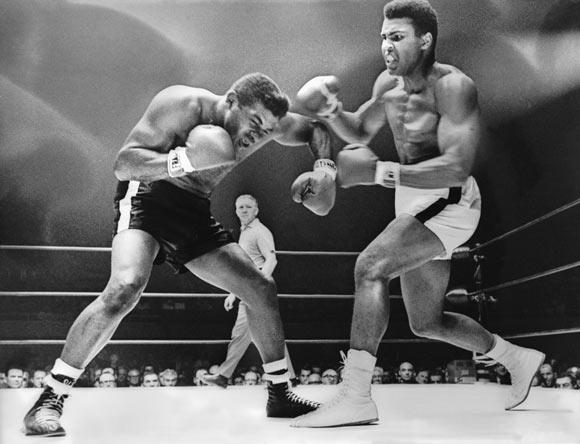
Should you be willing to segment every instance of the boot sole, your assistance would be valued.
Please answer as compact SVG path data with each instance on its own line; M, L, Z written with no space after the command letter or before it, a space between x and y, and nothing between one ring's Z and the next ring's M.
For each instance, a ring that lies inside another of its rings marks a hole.
M370 419L353 422L340 424L331 425L313 426L301 426L291 425L292 427L299 428L330 428L343 427L350 426L367 425L375 423L379 421L379 419L377 418L372 418L374 419Z
M538 352L539 354L540 359L535 371L530 378L528 382L527 390L525 395L522 399L521 401L514 405L509 407L506 407L505 410L508 411L512 410L520 405L528 398L530 390L531 390L531 384L535 375L539 370L545 360L545 354L541 352Z
M26 430L22 430L26 436L48 437L61 437L66 436L66 431L62 430L53 432L46 433L31 431Z

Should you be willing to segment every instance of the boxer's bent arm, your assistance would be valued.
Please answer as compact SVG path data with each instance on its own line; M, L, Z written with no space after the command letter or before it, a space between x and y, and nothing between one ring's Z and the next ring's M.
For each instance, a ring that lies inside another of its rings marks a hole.
M115 176L120 180L133 180L154 181L168 178L167 159L169 150L175 148L174 142L177 135L187 135L189 131L199 123L200 109L198 99L199 89L177 85L166 88L156 95L140 120L130 133L122 148L117 155L114 168ZM215 167L198 169L206 174L209 169L219 171L224 166L216 165Z
M332 152L330 132L324 124L316 120L294 113L289 112L281 121L279 128L279 135L275 136L275 140L280 144L294 146L308 144L312 153L316 159L332 159Z
M328 120L328 122L334 131L344 140L349 143L359 143L368 144L376 134L387 122L387 118L383 96L388 91L396 86L396 81L385 70L376 80L374 85L371 99L366 102L354 113L350 112L340 111L335 118Z
M437 132L438 142L441 156L412 165L400 165L400 184L420 188L443 188L462 185L471 172L481 135L481 120L477 97L477 91L471 79L463 75L448 75L440 80L436 88L436 96L440 115L441 115Z

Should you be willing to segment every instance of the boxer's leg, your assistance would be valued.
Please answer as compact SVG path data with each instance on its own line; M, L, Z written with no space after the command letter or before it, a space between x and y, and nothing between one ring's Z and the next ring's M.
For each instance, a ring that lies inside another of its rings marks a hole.
M258 269L247 254L238 244L229 243L192 260L185 265L191 272L213 285L235 294L245 303L251 336L263 360L265 373L264 378L269 381L268 388L269 396L266 414L271 417L294 417L311 411L318 407L318 404L300 398L288 390L289 375L284 350L285 345L283 328L279 311L275 284L273 279L265 277Z
M64 401L67 397L71 387L82 373L85 367L106 344L123 318L136 305L149 278L153 261L159 249L157 241L148 233L138 230L124 230L113 239L111 258L111 276L103 293L80 313L69 331L63 351L46 380L46 388L24 419L25 431L27 435L62 436L66 433L59 423Z
M407 214L403 214L390 223L387 227L360 255L355 266L355 299L351 332L351 346L337 397L316 411L297 419L293 425L297 427L325 427L371 423L378 420L377 408L370 396L372 375L376 361L376 354L381 340L386 331L390 314L388 288L389 280L428 261L445 251L441 241L417 219Z

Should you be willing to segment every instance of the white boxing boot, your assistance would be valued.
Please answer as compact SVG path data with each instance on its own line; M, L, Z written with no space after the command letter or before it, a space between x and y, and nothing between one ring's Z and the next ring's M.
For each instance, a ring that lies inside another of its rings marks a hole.
M337 387L339 392L334 398L317 409L307 414L297 417L291 425L295 427L330 427L369 424L378 421L378 413L376 405L371 398L371 382L376 358L366 351L349 349L343 373L343 380Z
M492 349L485 355L504 365L509 372L511 377L511 388L506 399L505 406L505 410L510 410L516 407L525 401L528 396L533 378L539 368L544 362L545 358L545 354L537 350L521 347L513 344L494 334L496 342Z

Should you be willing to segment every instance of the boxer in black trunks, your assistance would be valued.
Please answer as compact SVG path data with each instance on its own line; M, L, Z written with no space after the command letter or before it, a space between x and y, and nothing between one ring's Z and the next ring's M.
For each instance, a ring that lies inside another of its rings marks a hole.
M250 258L211 215L209 196L219 181L248 156L271 140L287 145L308 144L317 159L330 157L330 137L325 127L297 114L288 113L289 101L271 79L258 72L238 79L224 95L217 95L205 89L186 86L170 86L156 95L118 153L115 165L115 175L120 180L115 201L116 212L115 231L112 243L111 276L103 293L83 310L70 329L63 350L47 379L47 387L25 418L25 433L29 435L62 436L65 432L60 422L64 402L72 386L88 364L106 344L123 318L135 307L149 279L153 264L167 260L180 272L189 271L208 282L238 296L245 302L252 336L264 362L265 377L268 381L267 417L293 417L314 410L318 405L297 396L288 389L289 376L284 355L284 337L274 281L260 273ZM319 181L328 181L333 172L325 162L323 170L317 172Z

